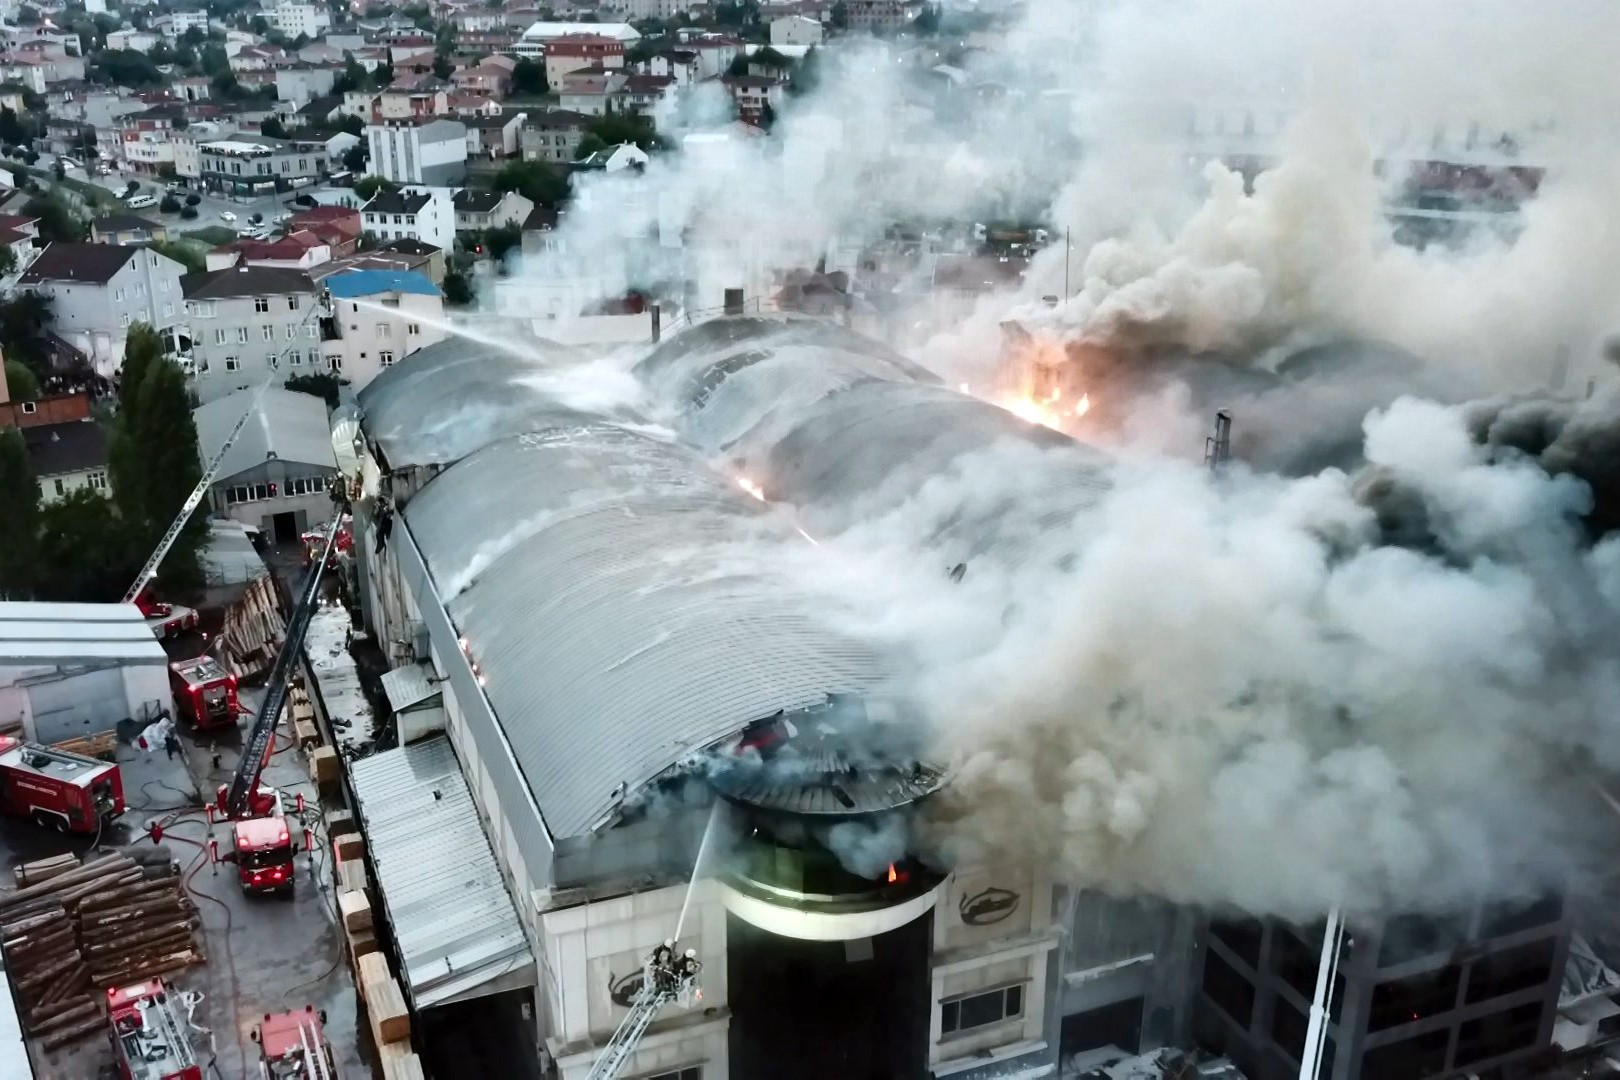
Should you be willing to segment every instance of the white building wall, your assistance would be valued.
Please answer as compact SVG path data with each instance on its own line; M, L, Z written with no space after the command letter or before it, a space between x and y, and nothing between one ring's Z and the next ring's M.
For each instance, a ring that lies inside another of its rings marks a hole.
M366 132L370 154L370 172L400 184L428 184L447 181L459 182L465 171L467 152L465 126L451 122L443 122L443 127L435 124L424 139L423 128L413 125L368 125Z
M105 494L110 494L107 468L101 468L69 472L37 477L42 504L49 504L60 500L75 491L83 489L95 490Z
M770 43L774 46L812 46L821 44L823 40L823 27L818 21L804 16L792 15L773 20L770 25Z
M302 34L310 38L318 38L330 24L330 16L324 8L310 4L282 3L275 6L268 14L270 23L282 33L292 38Z
M318 320L313 316L314 293L305 293L190 301L187 319L193 342L193 386L203 404L262 382L273 369L284 377L321 372Z
M184 320L179 278L183 267L173 260L148 250L141 250L106 285L51 281L31 287L53 299L54 330L90 357L98 373L109 378L121 367L129 325L142 321L162 330L176 326Z

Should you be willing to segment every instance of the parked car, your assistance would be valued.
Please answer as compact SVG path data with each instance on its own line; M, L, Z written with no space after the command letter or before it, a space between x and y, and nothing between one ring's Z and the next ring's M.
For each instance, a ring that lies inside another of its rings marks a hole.
M229 211L224 211L219 214L221 220L228 222L235 222L237 219L237 215Z

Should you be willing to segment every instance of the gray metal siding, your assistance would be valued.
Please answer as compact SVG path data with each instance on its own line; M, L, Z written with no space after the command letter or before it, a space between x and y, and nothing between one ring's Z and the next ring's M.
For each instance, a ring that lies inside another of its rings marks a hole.
M34 737L37 741L52 743L111 730L129 714L122 671L118 667L73 674L32 684L28 689L34 721Z

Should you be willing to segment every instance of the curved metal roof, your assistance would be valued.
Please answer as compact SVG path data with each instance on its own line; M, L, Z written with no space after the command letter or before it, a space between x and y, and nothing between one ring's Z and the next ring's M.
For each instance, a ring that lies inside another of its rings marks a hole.
M1107 488L1105 457L1098 451L974 397L950 389L880 343L820 321L800 318L742 317L715 320L692 329L652 352L637 371L680 410L679 435L702 452L726 455L769 495L795 505L808 526L835 528L900 504L930 479L967 467L974 456L995 449L1008 450L1039 479L1037 498L1016 482L972 505L965 499L940 541L954 541L959 556L975 555L1073 517L1075 511L1095 502Z
M553 836L581 835L614 809L619 784L632 792L685 757L779 710L797 710L825 701L828 694L866 691L881 680L885 666L871 649L832 629L817 600L777 569L776 544L801 542L784 521L717 475L691 452L603 421L549 422L525 434L498 439L446 469L416 494L403 511L521 767Z
M391 468L451 464L498 438L528 430L571 413L548 396L534 378L546 360L572 354L570 350L533 339L527 344L535 350L535 359L527 359L495 346L462 337L452 337L416 352L383 372L358 393L357 401L363 411L365 432L381 450Z

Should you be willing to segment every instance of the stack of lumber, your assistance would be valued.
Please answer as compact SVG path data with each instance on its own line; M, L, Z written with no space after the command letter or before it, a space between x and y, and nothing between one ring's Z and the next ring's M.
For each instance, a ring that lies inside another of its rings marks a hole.
M372 953L360 957L356 966L357 984L368 1015L374 1043L379 1049L387 1044L409 1041L410 1019L399 984L393 977L386 961L380 953Z
M53 744L57 749L103 760L114 760L116 756L117 738L116 731L110 730L99 734L71 739Z
M303 685L302 677L295 677L289 696L289 705L295 740L300 749L307 751L321 741L320 733L315 721L315 713L308 691Z
M258 579L249 586L240 599L227 610L223 625L220 658L226 669L241 680L261 674L271 667L285 631L285 621L280 595L270 575Z
M70 853L65 853L32 862L20 864L15 868L14 873L17 887L21 888L40 883L81 866L79 859Z
M123 848L70 869L25 867L22 874L32 883L0 896L0 941L26 1030L48 1051L102 1027L106 987L131 983L204 961L192 935L199 922L167 847Z

